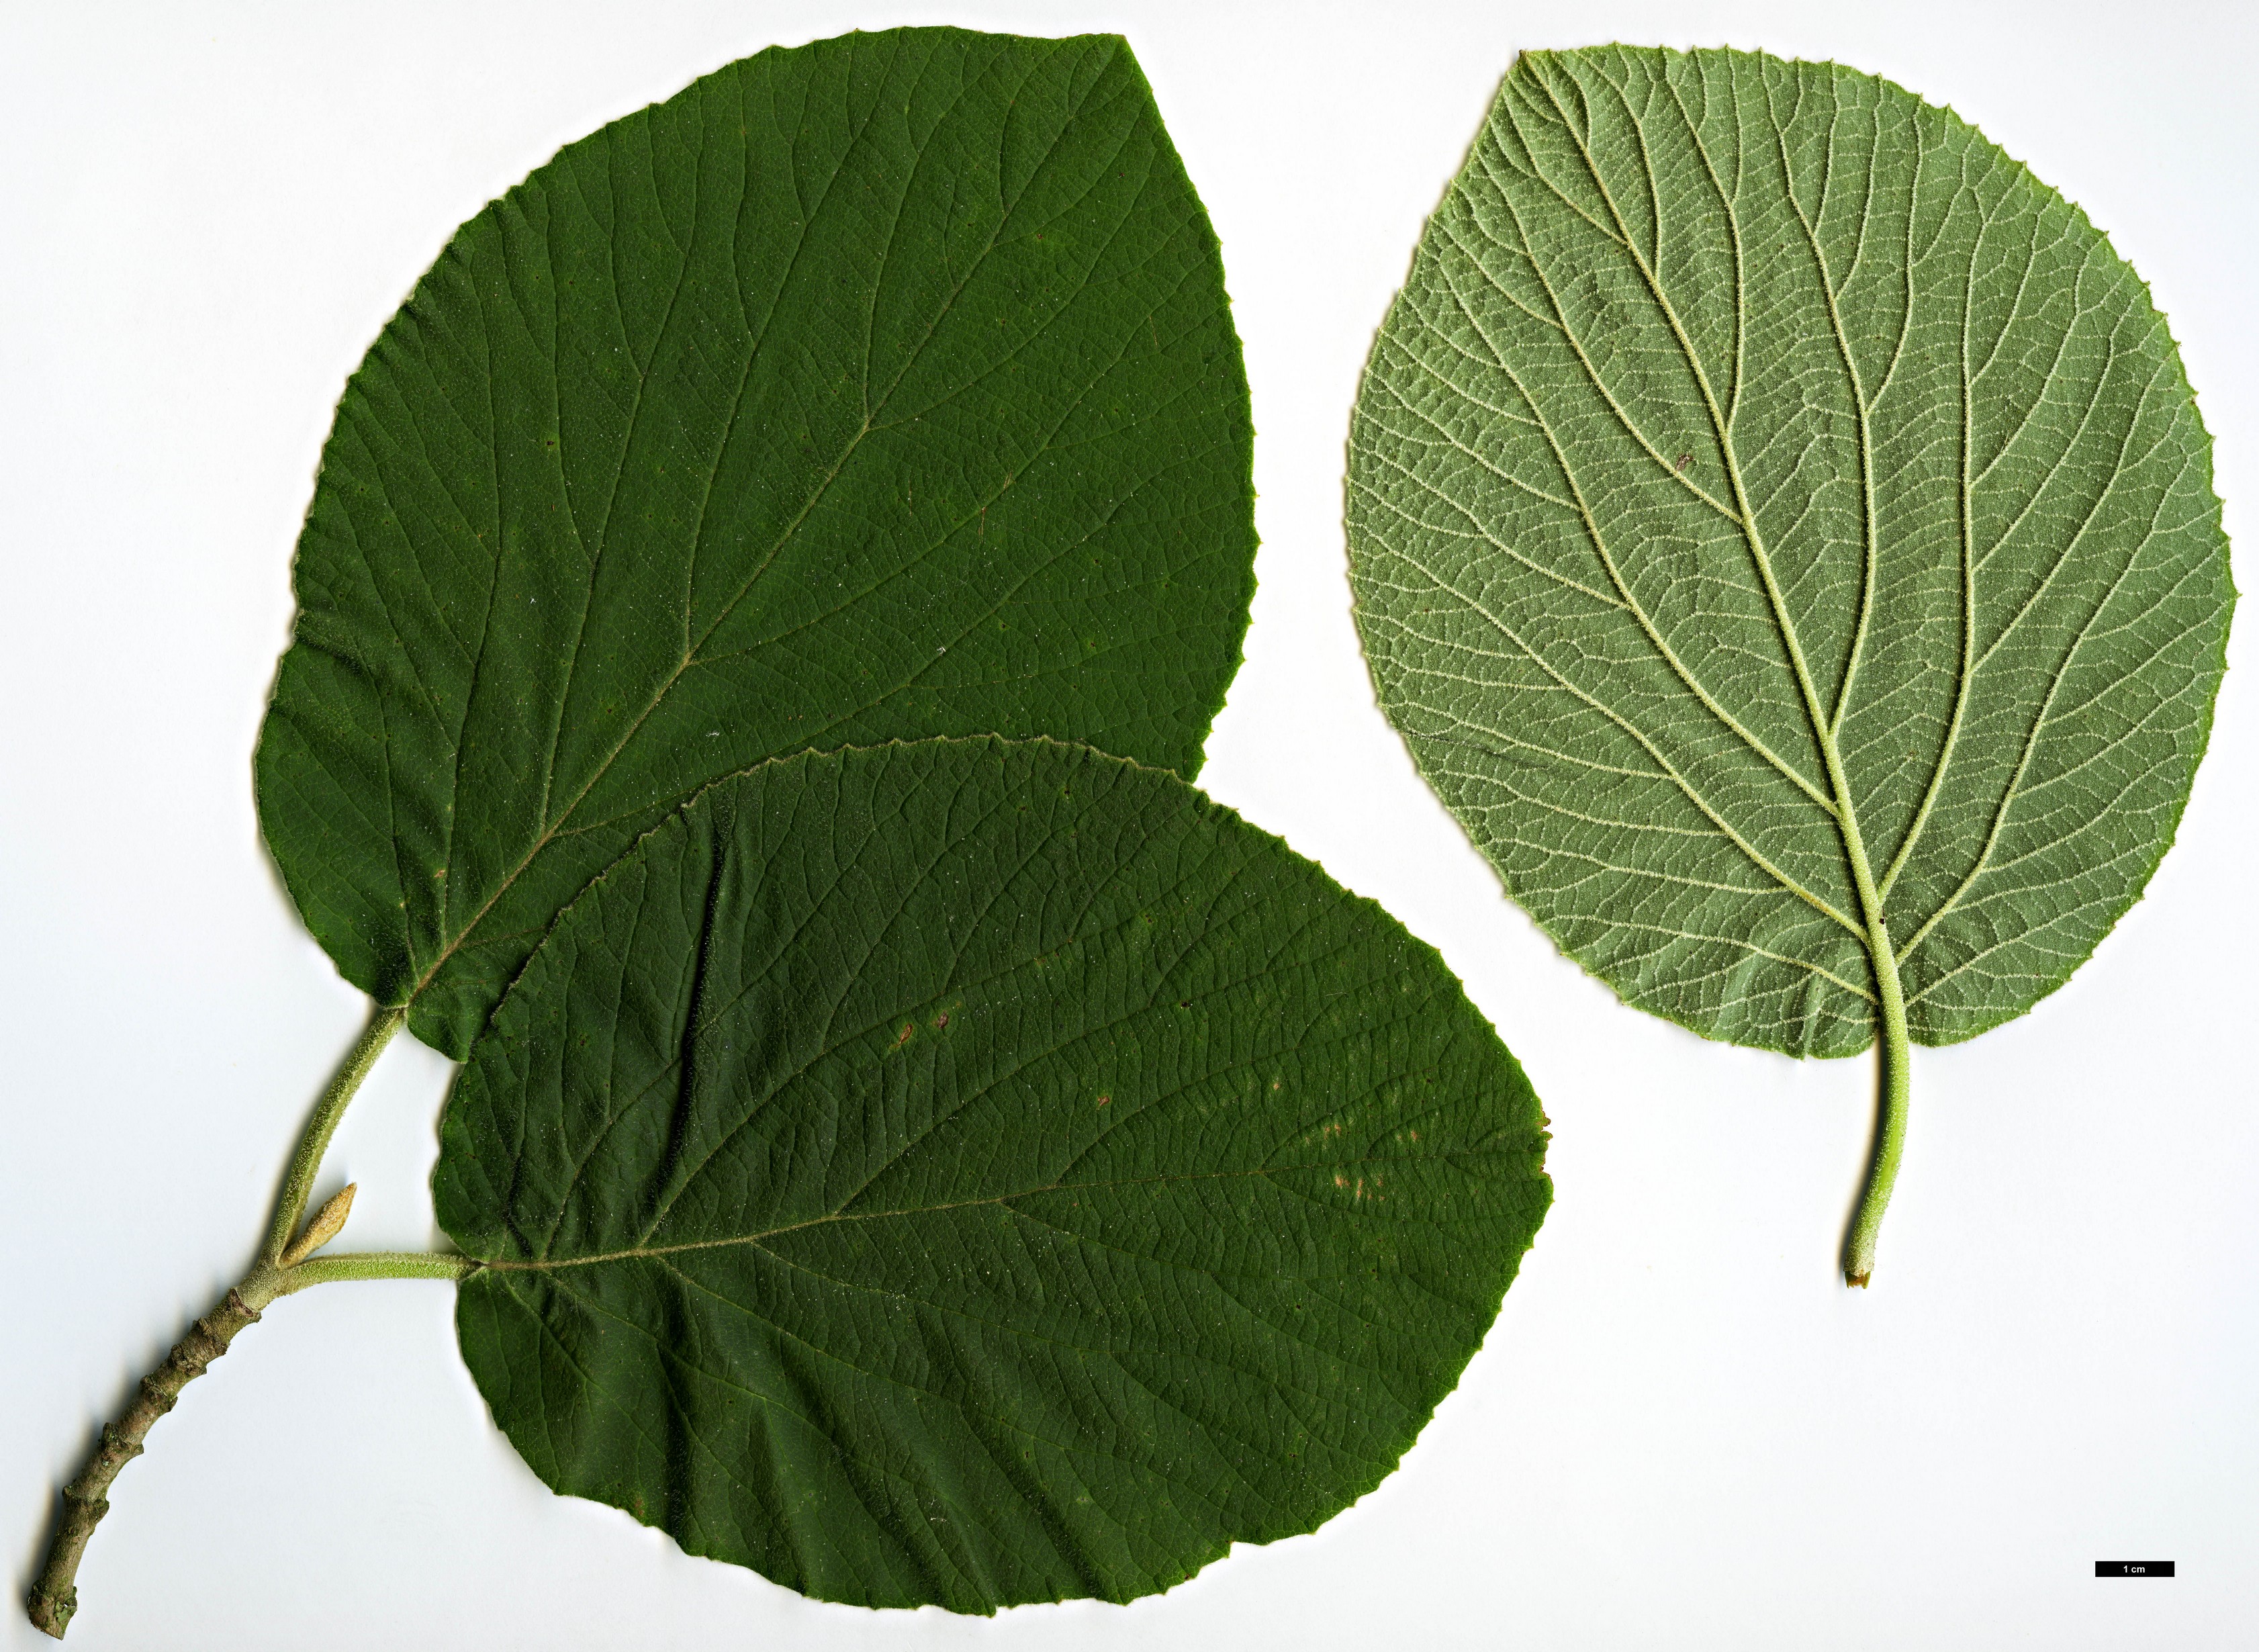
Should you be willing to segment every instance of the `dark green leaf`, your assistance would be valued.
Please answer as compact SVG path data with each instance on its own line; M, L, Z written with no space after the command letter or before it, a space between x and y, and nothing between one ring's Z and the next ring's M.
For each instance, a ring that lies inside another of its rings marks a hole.
M261 821L293 897L346 976L388 1005L410 1004L417 1034L459 1057L559 908L652 824L715 777L804 746L987 731L1076 737L1189 775L1236 660L1251 584L1251 424L1215 240L1127 46L1113 37L1041 41L937 29L857 35L748 58L569 147L464 227L372 348L345 394L298 554L299 620L259 751Z
M2206 438L2171 338L2141 281L2084 216L1953 114L1853 70L1741 53L1608 49L1522 55L1427 233L1370 361L1352 431L1350 528L1359 623L1384 704L1434 786L1548 933L1631 1002L1713 1036L1813 1055L1863 1049L1897 980L1915 1041L1951 1043L2021 1013L2065 979L2138 895L2171 838L2209 730L2233 597Z
M719 784L653 833L569 908L502 1004L450 1099L436 1184L441 1222L485 1267L464 1284L457 1316L465 1356L502 1428L550 1485L621 1506L682 1543L827 1599L973 1611L1077 1595L1121 1599L1170 1586L1238 1542L1310 1530L1389 1471L1479 1342L1548 1204L1542 1115L1521 1072L1434 953L1373 906L1172 775L1055 743L966 740L787 758Z

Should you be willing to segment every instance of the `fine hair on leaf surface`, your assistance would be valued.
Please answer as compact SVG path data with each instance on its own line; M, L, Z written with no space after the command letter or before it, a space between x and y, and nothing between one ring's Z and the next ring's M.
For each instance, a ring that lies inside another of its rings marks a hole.
M456 1317L465 1357L502 1428L550 1485L621 1506L683 1544L829 1600L974 1611L1081 1595L1121 1600L1170 1586L1228 1547L1311 1530L1387 1473L1480 1342L1549 1202L1543 1116L1522 1072L1433 951L1282 845L1167 773L1050 741L950 740L787 758L718 784L648 837L572 906L503 1000L448 1101L435 1185L441 1223L481 1267L464 1282Z
M1952 113L1856 70L1743 52L1608 48L1522 54L1426 233L1372 352L1353 421L1347 507L1358 623L1381 701L1428 779L1533 918L1627 1001L1714 1038L1815 1057L1881 1048L1883 1106L1875 1165L1846 1255L1846 1276L1864 1283L1904 1126L1909 1043L1954 1043L2021 1014L2066 979L2139 894L2170 841L2209 732L2233 597L2207 438L2174 344L2144 285L2082 213Z

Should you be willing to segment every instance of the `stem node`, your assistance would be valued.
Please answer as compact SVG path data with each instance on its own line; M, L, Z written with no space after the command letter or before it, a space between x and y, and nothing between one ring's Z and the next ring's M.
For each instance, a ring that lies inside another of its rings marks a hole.
M27 1599L27 1609L35 1627L61 1640L78 1606L75 1577L88 1542L110 1507L105 1493L123 1467L144 1450L143 1441L153 1424L174 1407L181 1390L224 1353L236 1335L261 1316L236 1286L174 1346L162 1364L139 1384L132 1401L115 1421L103 1426L99 1443L79 1475L63 1487L61 1511L46 1563Z
M79 1474L62 1488L61 1510L46 1561L26 1599L27 1613L36 1627L61 1640L78 1607L75 1574L94 1529L110 1509L106 1492L125 1465L142 1453L148 1428L174 1408L182 1389L210 1367L275 1298L328 1278L398 1277L461 1277L473 1264L461 1258L373 1257L310 1263L304 1260L340 1229L351 1204L351 1186L325 1204L294 1245L291 1242L329 1143L346 1106L388 1043L406 1020L404 1008L378 1010L325 1091L297 1143L265 1243L251 1271L175 1345L159 1368L142 1378L125 1412L102 1429L98 1443Z

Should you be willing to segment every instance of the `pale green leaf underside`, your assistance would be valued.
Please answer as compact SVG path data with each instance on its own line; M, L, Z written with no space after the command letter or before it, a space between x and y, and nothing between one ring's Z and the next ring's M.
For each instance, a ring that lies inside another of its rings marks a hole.
M750 57L570 146L462 227L353 376L327 446L295 569L301 610L258 755L261 822L299 910L346 975L458 1058L559 908L646 830L711 779L803 747L989 731L1074 738L1190 775L1237 659L1252 585L1251 426L1215 238L1127 46L1111 37L1045 41L929 28L843 38Z
M1847 823L1862 841L1919 1042L1952 1043L2022 1012L2064 980L2137 896L2172 836L2208 732L2233 597L2208 445L2174 345L2141 281L2082 214L1957 117L1873 76L1745 53L1607 49L1522 55L1425 236L1371 359L1352 425L1349 523L1358 623L1382 701L1429 780L1546 930L1629 1001L1714 1036L1807 1054L1846 1055L1868 1044L1878 990Z
M463 1352L499 1423L547 1484L626 1508L683 1544L827 1599L972 1611L1079 1595L1122 1599L1170 1586L1237 1542L1308 1531L1387 1474L1481 1340L1548 1204L1542 1114L1522 1073L1436 955L1373 906L1172 775L1054 743L963 740L787 758L718 785L652 834L569 908L499 1008L448 1102L435 1184L439 1220L466 1252L492 1264L464 1284L457 1315Z

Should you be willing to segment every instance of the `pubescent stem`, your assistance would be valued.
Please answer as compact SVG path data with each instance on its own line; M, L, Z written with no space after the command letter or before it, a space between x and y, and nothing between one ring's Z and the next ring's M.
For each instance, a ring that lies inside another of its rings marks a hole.
M327 1148L347 1107L382 1050L406 1020L405 1008L377 1010L328 1086L304 1129L290 1163L260 1259L263 1264L276 1265L296 1234Z
M1874 1265L1879 1229L1892 1194L1903 1149L1910 1092L1910 1050L1904 999L1895 968L1878 972L1880 987L1880 1024L1878 1034L1878 1101L1874 1144L1865 1185L1855 1213L1844 1250L1843 1268L1847 1285L1867 1286Z
M75 1577L88 1542L110 1506L105 1494L125 1464L142 1453L149 1428L174 1407L182 1389L226 1351L235 1337L277 1299L322 1283L354 1279L424 1278L461 1279L481 1265L472 1258L432 1253L348 1253L279 1269L262 1260L177 1342L157 1369L143 1378L118 1419L105 1426L84 1467L62 1490L63 1506L45 1563L27 1599L27 1612L35 1627L61 1640L77 1606Z
M237 1288L230 1290L218 1306L198 1320L155 1371L142 1378L132 1399L115 1421L104 1425L96 1445L80 1473L63 1488L61 1510L45 1563L27 1598L27 1611L32 1624L61 1640L77 1606L75 1577L93 1530L110 1508L104 1494L125 1463L141 1454L149 1427L173 1407L182 1389L224 1352L235 1335L260 1315Z
M460 1281L486 1265L476 1259L457 1254L429 1252L356 1252L312 1258L282 1272L277 1295L288 1295L317 1285L351 1280L430 1278Z
M46 1561L26 1599L28 1614L35 1626L60 1640L77 1607L75 1577L92 1533L110 1507L105 1493L125 1465L144 1450L143 1440L156 1421L173 1409L182 1390L227 1350L234 1337L277 1299L316 1285L342 1280L417 1278L460 1280L481 1265L469 1257L427 1253L350 1253L281 1264L338 1119L381 1050L404 1020L404 1011L390 1010L376 1014L324 1093L294 1154L267 1243L250 1271L175 1345L162 1363L139 1384L132 1398L115 1421L105 1425L82 1470L62 1490L62 1506Z

